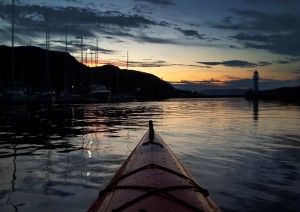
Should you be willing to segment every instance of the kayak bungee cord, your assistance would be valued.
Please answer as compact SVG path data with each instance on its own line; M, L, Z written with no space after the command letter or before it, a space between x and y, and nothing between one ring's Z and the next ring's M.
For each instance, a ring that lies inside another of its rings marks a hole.
M123 175L113 182L111 182L109 186L103 190L99 192L99 196L106 192L108 192L118 187L114 187L113 185L118 183L120 181L125 178L141 171L149 168L153 168L163 170L180 177L186 180L191 184L194 189L200 192L207 197L209 196L209 194L208 190L201 187L195 182L190 178L180 173L167 168L153 163L150 164L132 171ZM153 186L152 188L154 188Z
M182 205L195 211L203 211L198 208L186 202L185 202L167 192L170 191L171 191L183 189L193 189L193 186L176 186L159 189L153 187L133 186L124 186L123 189L136 189L134 190L140 189L138 190L148 191L147 193L134 199L115 209L112 211L121 211L140 201L153 195L162 194L166 195L167 196L171 199L173 199L178 203ZM122 189L122 187L121 185L119 189ZM150 190L151 188L152 190L152 191Z
M199 186L179 161L171 150L154 130L152 121L150 119L149 124L149 130L144 136L115 175L109 184L104 190L100 191L97 199L89 209L90 212L95 211L156 211L160 210L175 211L211 211L218 212L220 210L209 197L209 192L205 189Z
M103 190L99 192L99 197L104 194L108 192L114 191L120 189L130 189L147 191L149 192L145 194L130 201L116 209L115 210L117 211L122 210L137 202L142 200L152 195L154 195L162 193L170 197L170 198L177 199L175 200L180 202L179 203L191 208L192 209L197 210L199 210L192 205L191 205L179 199L168 193L168 191L172 191L182 189L192 189L201 193L207 197L209 196L209 194L208 190L201 187L195 182L190 178L180 173L159 165L153 163L135 170L130 172L123 175L113 182L106 188ZM141 171L148 168L153 168L163 170L180 177L188 181L192 185L175 186L159 188L154 187L138 186L114 186L114 184L116 184L120 181L125 178Z

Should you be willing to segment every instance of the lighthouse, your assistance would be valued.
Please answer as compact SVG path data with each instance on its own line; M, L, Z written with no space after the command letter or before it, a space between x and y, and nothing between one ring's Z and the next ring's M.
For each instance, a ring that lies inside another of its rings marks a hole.
M258 83L259 79L259 75L257 69L253 74L253 92L258 92L259 90L259 84Z

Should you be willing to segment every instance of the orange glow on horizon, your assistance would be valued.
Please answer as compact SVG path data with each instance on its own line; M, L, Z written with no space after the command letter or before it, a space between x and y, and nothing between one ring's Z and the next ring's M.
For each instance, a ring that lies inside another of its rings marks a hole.
M124 62L119 61L115 60L100 60L102 61L98 61L98 63L94 61L90 62L92 61L83 62L82 64L86 65L84 66L93 67L108 65L111 65L119 67L121 69L125 69L127 68L127 64Z
M165 81L175 83L203 83L208 82L212 85L221 87L227 84L231 81L245 79L252 79L253 72L256 68L247 68L232 67L216 66L206 67L195 64L189 65L185 65L185 63L177 64L168 64L159 66L160 64L152 66L143 66L143 61L131 62L129 61L128 65L128 69L139 71L147 73L152 74ZM277 71L275 76L274 70L279 70L278 66L270 65L271 66L261 67L257 68L259 72L262 79L289 80L295 78L295 74L288 74L285 72L281 72ZM88 60L87 64L85 60L83 64L89 67L93 67L107 65L113 65L118 67L121 69L127 69L127 64L126 60L118 59L101 59L96 65L96 61Z

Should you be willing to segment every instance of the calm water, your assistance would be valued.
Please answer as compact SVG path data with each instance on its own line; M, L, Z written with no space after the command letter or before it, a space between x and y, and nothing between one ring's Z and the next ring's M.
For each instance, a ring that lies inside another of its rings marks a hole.
M202 186L208 189L215 202L225 211L300 211L300 106L275 102L250 103L243 99L194 99L192 100L172 100L161 102L148 102L84 105L24 106L0 106L0 211L86 211L116 171L121 165L147 130L147 121L152 118L156 130L171 148L176 155Z

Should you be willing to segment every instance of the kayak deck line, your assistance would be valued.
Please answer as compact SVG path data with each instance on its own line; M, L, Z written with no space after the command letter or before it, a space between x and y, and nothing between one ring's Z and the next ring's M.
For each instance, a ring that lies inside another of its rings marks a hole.
M102 189L99 193L99 197L101 194L102 196L104 192L109 192L107 191L113 190L118 187L114 187L114 183L115 184L119 181L125 178L142 170L149 168L154 168L166 171L178 176L184 179L184 180L188 180L192 185L191 187L200 192L204 195L208 197L209 195L209 194L208 190L201 187L195 182L190 178L180 173L167 168L153 163L150 164L132 171L123 175L113 182L111 182L109 186L103 190Z
M166 195L167 196L171 199L173 199L179 203L190 209L197 211L202 211L200 210L194 206L189 204L174 196L167 192L170 191L184 189L193 189L193 186L176 186L159 189L154 187L133 186L120 186L119 189L127 189L142 190L147 191L147 193L134 199L129 202L127 202L123 205L122 205L118 208L117 208L112 211L121 211L138 202L153 195L162 194Z
M127 207L152 195L160 194L164 194L175 200L180 202L190 208L194 210L198 210L198 208L196 208L192 205L188 204L180 199L168 193L168 191L184 189L192 189L196 191L200 192L207 197L209 196L209 191L199 186L198 184L188 177L180 173L159 165L152 163L150 164L142 167L125 174L112 183L105 189L99 192L99 196L106 194L104 193L115 191L119 189L140 190L146 191L147 192L143 195L138 197L128 202L116 209L117 211L120 210L124 209ZM117 182L129 176L147 168L154 168L164 170L180 177L184 179L184 180L188 180L191 184L192 185L185 185L165 187L160 188L144 186L136 186L132 185L126 186L114 186Z
M209 197L208 191L197 184L192 176L187 171L179 161L171 150L154 130L152 121L149 121L149 129L121 167L104 190L100 191L98 198L89 209L90 212L97 211L217 211L221 211Z
M194 210L198 210L198 208L194 207L194 206L187 203L168 193L168 191L170 191L182 189L192 189L196 191L200 192L208 198L209 194L208 190L201 187L191 179L188 177L180 173L159 165L153 163L137 169L125 174L117 179L117 180L113 182L105 189L99 192L99 196L104 195L104 193L115 191L119 189L140 190L146 191L147 192L143 195L138 197L128 202L116 209L117 211L122 210L137 202L142 200L152 195L160 194L162 193L177 201ZM166 171L178 176L184 179L184 180L188 180L191 184L192 185L186 185L174 186L158 188L154 187L140 186L114 186L117 182L129 176L147 168L154 168Z

